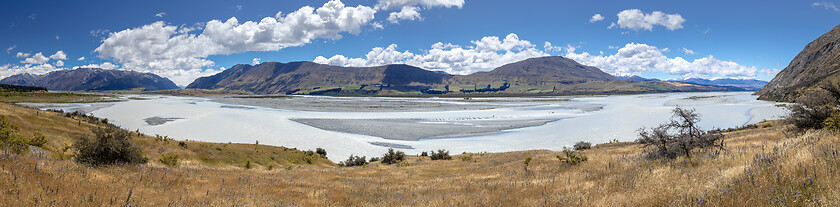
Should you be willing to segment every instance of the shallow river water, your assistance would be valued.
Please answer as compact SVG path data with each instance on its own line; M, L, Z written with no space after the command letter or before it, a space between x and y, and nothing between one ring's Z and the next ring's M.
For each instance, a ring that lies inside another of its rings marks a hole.
M340 161L352 154L364 156L381 156L390 147L397 148L410 154L445 148L455 155L462 152L498 152L537 149L559 150L578 141L602 143L612 140L629 141L636 139L636 130L641 127L652 127L666 121L670 116L670 111L677 106L696 109L701 115L700 127L704 129L737 127L779 117L785 113L784 108L776 107L774 102L759 101L749 92L708 92L704 93L679 93L599 96L491 98L382 98L360 97L313 97L309 96L250 98L206 98L138 95L126 95L133 98L123 102L87 104L27 104L34 107L85 111L130 130L138 129L147 135L161 134L180 140L184 139L214 142L255 143L283 146L306 150L320 147L326 149L331 160Z

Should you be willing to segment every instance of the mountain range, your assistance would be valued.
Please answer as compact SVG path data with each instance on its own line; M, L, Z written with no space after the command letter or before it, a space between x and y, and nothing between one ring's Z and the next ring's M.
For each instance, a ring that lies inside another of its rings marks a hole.
M689 81L663 81L638 77L616 77L606 73L595 67L582 65L570 59L558 56L547 56L529 59L504 65L490 71L480 72L467 75L454 75L424 69L404 64L396 64L372 67L345 67L328 65L305 61L288 63L268 62L256 65L239 64L214 75L199 78L185 88L233 91L239 91L257 94L359 95L399 95L489 93L500 94L597 94L708 91L738 91L749 90L750 84L741 84L718 80L710 81L693 80ZM149 73L141 73L132 71L79 68L81 69L56 71L43 75L19 74L0 80L0 84L44 87L50 90L69 91L126 90L131 89L156 90L177 89L178 87L168 79Z
M761 88L769 82L760 80L752 79L738 79L724 78L714 79L692 78L688 78L683 80L676 80L679 82L683 82L703 85L726 86L730 86L742 88L748 90L757 90Z
M54 71L43 75L34 75L26 73L14 75L1 80L0 84L6 84L24 86L43 87L52 91L92 91L115 90L128 90L133 89L154 90L177 89L178 87L170 80L151 73L143 73L132 71L99 69L93 68L78 68L80 69Z
M783 101L793 101L807 91L825 84L840 82L840 74L836 73L840 70L840 24L831 30L815 40L806 45L804 49L792 60L788 66L777 74L767 85L756 92L760 99L764 100Z
M745 89L736 87L692 84L667 81L651 81L645 82L621 80L594 67L582 65L570 59L558 56L549 56L529 59L504 65L490 71L473 73L469 75L453 75L431 71L408 65L401 64L372 67L346 67L326 65L310 62L294 62L286 63L268 62L256 65L237 65L215 75L199 78L187 87L197 89L249 91L258 94L304 94L319 95L323 94L366 95L387 95L434 94L489 92L515 94L588 94L699 91L740 91Z

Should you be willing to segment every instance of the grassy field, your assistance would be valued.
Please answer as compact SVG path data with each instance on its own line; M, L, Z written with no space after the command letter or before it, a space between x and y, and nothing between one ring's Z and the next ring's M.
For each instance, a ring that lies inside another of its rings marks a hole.
M55 92L0 92L0 102L11 103L27 102L34 103L78 103L101 102L114 101L117 96L113 95L86 93Z
M840 206L840 161L836 158L840 152L840 136L824 131L811 131L804 133L787 133L787 126L777 121L759 124L759 128L745 129L726 133L726 151L718 155L697 152L693 159L659 160L644 159L639 145L628 143L603 144L581 152L589 160L577 165L564 164L556 158L563 153L542 150L501 153L473 153L454 156L453 160L433 161L428 158L409 155L405 161L392 165L375 163L362 167L338 167L326 159L297 150L263 145L210 143L188 141L183 148L175 141L164 141L148 136L133 137L150 159L149 163L136 166L91 167L77 163L60 154L71 155L63 150L76 136L92 134L88 128L95 125L54 112L37 111L8 104L0 104L0 115L21 126L21 134L29 136L36 131L44 133L49 140L44 152L35 149L24 155L0 154L0 203L15 206L113 206L120 205L143 206L447 206L769 206L783 205L804 206ZM180 153L180 166L170 168L159 161L160 154ZM242 167L250 159L254 164L252 169ZM524 162L528 156L532 159L527 167Z

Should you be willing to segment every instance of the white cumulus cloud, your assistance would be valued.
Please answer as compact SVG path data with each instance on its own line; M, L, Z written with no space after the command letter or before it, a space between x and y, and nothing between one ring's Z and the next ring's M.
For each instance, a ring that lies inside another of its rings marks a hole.
M47 63L35 65L27 64L22 66L6 64L6 65L0 66L0 79L2 79L13 75L23 73L38 74L45 74L49 72L63 69L64 68L59 68Z
M688 55L692 55L696 54L696 52L692 50L686 48L682 48L684 53Z
M85 59L85 57L83 56L77 59L79 61L84 61Z
M40 52L37 53L31 57L27 58L23 61L20 62L22 63L36 65L38 65L46 63L49 59L49 58L45 56Z
M161 12L154 15L156 17L162 17L166 15L166 13L165 12Z
M73 67L73 69L84 68L92 68L109 69L117 69L120 67L110 62L105 62L101 64L92 64L77 66Z
M377 10L384 11L393 11L399 9L400 11L396 12L392 12L389 14L388 21L395 24L402 20L423 20L420 14L421 8L429 9L435 7L442 7L449 8L453 7L462 8L464 4L464 0L379 0L377 4L373 7Z
M399 22L401 20L412 20L410 21L418 20L422 20L422 19L419 12L420 8L413 6L405 6L398 12L393 12L389 14L388 21L395 24Z
M10 52L16 48L16 45L13 45L11 46L6 50L7 54L11 54L12 53Z
M832 2L820 1L822 2L815 2L810 5L813 7L823 7L827 10L832 10L838 12L840 12L840 9Z
M465 2L464 0L379 0L377 4L374 7L375 9L380 10L391 10L400 9L406 6L422 6L427 8L436 7L444 7L449 8L453 7L462 8Z
M567 47L565 57L572 59L582 64L597 67L610 74L622 76L639 75L643 72L659 72L686 77L727 77L736 78L755 77L758 70L755 66L744 66L734 62L721 60L717 59L712 56L708 56L690 61L688 61L680 57L669 58L663 54L663 49L645 44L629 43L618 50L616 54L610 55L592 55L586 52L576 53L574 47Z
M604 16L603 16L600 14L596 14L594 15L593 15L589 21L591 23L600 21L604 20Z
M675 30L683 28L682 24L686 21L680 14L667 14L660 11L655 11L647 14L637 9L630 9L628 10L623 10L617 14L618 18L617 24L620 28L636 30L640 30L641 29L650 31L657 25L666 27L669 30Z
M536 48L534 44L526 40L522 40L515 34L511 33L502 39L496 36L489 36L470 42L474 45L465 47L448 43L439 42L432 45L430 49L420 53L415 53L407 51L398 51L396 43L385 47L375 47L362 58L351 58L341 55L336 55L329 58L318 56L313 62L324 64L355 67L370 66L377 66L389 64L406 64L427 69L446 72L452 74L469 74L480 71L488 71L505 64L536 57L548 56L549 54Z
M197 34L183 30L183 26L169 25L163 22L157 22L139 27L111 33L95 51L100 57L117 61L126 69L141 71L150 71L160 74L182 75L199 74L195 72L174 73L165 71L200 69L216 65L213 61L205 59L211 55L222 55L253 51L275 51L288 47L301 46L319 38L336 39L342 38L341 33L359 34L362 26L368 25L376 12L373 8L361 5L354 7L345 6L340 0L332 0L317 8L306 6L287 14L279 12L273 17L266 17L257 22L251 21L240 22L235 16L225 21L213 20L205 23L202 31Z
M17 52L16 57L19 58L25 58L30 56L32 54L28 53Z
M54 54L48 57L51 59L58 60L66 60L67 58L67 54L60 50Z
M64 66L64 62L62 60L58 60L55 62L55 66L59 67L63 67Z
M253 58L252 63L252 65L257 65L261 63L261 59L259 58Z

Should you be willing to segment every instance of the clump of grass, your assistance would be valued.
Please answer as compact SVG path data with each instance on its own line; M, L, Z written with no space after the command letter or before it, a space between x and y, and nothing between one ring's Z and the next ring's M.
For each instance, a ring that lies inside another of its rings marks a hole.
M98 127L90 129L96 134L93 138L81 136L73 146L79 151L75 158L79 162L94 165L127 164L138 164L145 163L149 160L141 154L141 150L130 140L130 132L114 127Z
M175 167L178 166L178 159L179 155L175 153L171 153L173 154L161 154L161 158L158 160L162 163L166 165L171 167Z

